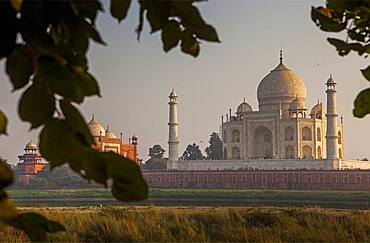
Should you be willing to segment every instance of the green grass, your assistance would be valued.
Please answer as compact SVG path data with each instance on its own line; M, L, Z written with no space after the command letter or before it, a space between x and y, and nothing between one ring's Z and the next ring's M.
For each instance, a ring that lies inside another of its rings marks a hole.
M271 191L212 189L151 189L149 199L145 201L130 203L123 203L114 199L108 189L100 189L42 190L10 190L9 194L19 206L36 206L40 207L49 206L75 206L114 205L147 205L170 206L282 206L317 206L329 208L349 208L370 209L370 192L314 191Z
M370 242L370 212L358 210L339 210L314 208L204 208L190 207L186 208L150 207L86 207L84 208L51 208L34 210L62 223L66 226L68 231L49 235L47 240L54 242L114 242L118 241L145 242L261 242L319 242ZM0 242L23 242L27 240L24 234L9 227L5 227L0 232Z

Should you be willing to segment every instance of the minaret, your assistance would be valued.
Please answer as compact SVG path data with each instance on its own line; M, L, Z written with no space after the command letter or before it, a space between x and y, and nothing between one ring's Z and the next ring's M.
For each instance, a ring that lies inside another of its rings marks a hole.
M177 97L178 97L173 88L169 96L169 124L168 122L169 130L168 151L168 157L167 170L172 170L177 168L178 154L178 147L179 143L178 132L178 127L179 125L177 117Z
M333 79L331 74L330 77L326 83L327 89L326 91L327 95L327 115L326 113L327 121L326 146L327 150L327 159L337 159L338 157L338 139L337 124L337 120L336 97L336 92L335 85L336 87L336 83Z

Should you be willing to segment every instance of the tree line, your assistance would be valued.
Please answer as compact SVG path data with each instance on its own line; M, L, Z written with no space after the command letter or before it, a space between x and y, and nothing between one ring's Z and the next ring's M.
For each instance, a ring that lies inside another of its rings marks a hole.
M202 153L202 151L196 143L188 144L185 150L182 155L179 159L182 160L219 160L223 158L222 149L222 142L217 132L210 133L209 145L204 150L205 154ZM161 170L166 169L167 158L163 158L166 151L161 145L157 144L150 148L149 149L149 153L150 159L147 160L143 166L144 169L155 170Z

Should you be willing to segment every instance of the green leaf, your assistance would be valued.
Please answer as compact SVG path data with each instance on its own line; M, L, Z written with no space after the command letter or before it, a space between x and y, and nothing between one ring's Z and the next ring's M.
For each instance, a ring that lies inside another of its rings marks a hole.
M181 48L182 52L192 55L193 57L197 57L199 54L200 49L199 44L199 43L195 38L191 32L187 30L186 30L182 33L182 37Z
M18 212L18 211L14 203L12 202L4 191L5 190L0 189L0 224L4 222L6 223L10 223L19 215Z
M108 172L113 180L112 193L114 197L122 201L133 200L142 200L147 199L148 195L148 187L141 173L139 166L134 162L130 160L116 154L112 152L107 152L102 154L105 160L108 164Z
M53 233L65 230L64 226L60 224L57 222L49 220L45 217L42 215L35 213L29 212L21 215L20 216L17 220L17 221L13 223L13 226L24 231L31 240L32 241L45 241L46 237L46 233Z
M65 231L66 230L64 226L63 225L59 223L54 221L48 220L47 224L48 226L48 231L46 232L53 233L63 231Z
M28 49L32 50L33 55L38 56L47 56L52 57L57 59L61 58L61 54L63 50L55 44L53 38L48 34L40 28L36 28L34 24L30 21L22 21L22 37L25 42ZM24 5L33 3L26 1ZM23 17L23 12L22 15Z
M361 70L363 76L369 81L370 81L370 65L366 68Z
M348 36L353 40L360 41L364 42L367 35L365 31L365 33L355 31L358 29L354 28L348 31Z
M170 15L171 11L170 6L168 1L147 1L146 0L145 5L147 9L147 13L146 16L151 28L151 33L153 33L163 28L166 24Z
M163 48L165 52L167 52L173 48L177 46L180 40L181 35L181 31L180 26L178 22L174 20L169 20L163 29L162 34L162 36Z
M111 0L111 5L110 7L111 15L119 21L117 22L120 22L127 17L128 10L130 6L131 0Z
M72 100L78 103L82 102L85 96L77 83L78 82L77 78L70 69L66 66L58 63L54 60L49 58L42 58L39 62L39 73L37 77L47 82L50 86L53 91L54 92L64 97Z
M70 127L66 121L54 118L47 121L40 135L40 151L44 157L48 160L53 168L62 164L68 162L73 170L80 174L85 178L106 185L109 178L113 179L112 191L114 196L120 200L136 200L145 199L148 193L148 189L139 167L136 163L112 152L99 152L95 150L90 146L83 144L74 131ZM69 109L74 110L64 100L62 104L63 113ZM70 115L71 111L65 113ZM77 130L80 125L77 125ZM75 118L73 120L79 119Z
M70 132L75 134L74 135L78 138L79 138L81 143L90 146L95 143L92 136L90 131L86 124L85 120L83 118L80 113L69 101L65 100L61 100L60 102L60 106L63 113L65 117L65 122L68 127Z
M40 138L39 147L41 153L45 159L49 161L51 168L62 165L62 164L81 158L82 153L81 146L78 142L76 138L71 134L67 125L62 121L58 119L54 118L47 121L44 126L40 134Z
M0 113L0 135L3 134L7 135L7 117L5 115L1 110Z
M103 40L100 34L95 28L95 27L91 25L85 21L83 22L84 24L85 30L89 37L90 37L98 43L103 44L101 45L106 45L106 44Z
M36 128L43 124L47 120L53 116L54 112L55 104L55 100L53 95L49 93L41 83L35 81L33 85L28 88L23 94L20 100L18 108L18 112L20 117L23 121L27 121L31 123L31 129Z
M321 30L329 32L339 32L345 29L346 25L346 22L342 22L342 18L336 17L334 17L333 10L321 7L312 7L311 12L311 18L312 20Z
M78 80L77 85L78 89L81 90L82 94L85 96L91 96L96 95L100 97L101 97L100 91L97 80L90 74L88 73L81 73L77 75Z
M357 96L355 100L354 105L353 113L355 117L362 118L366 115L370 113L370 88L369 88L360 92Z
M13 7L11 5L10 1L0 1L0 21L3 25L0 41L0 59L9 55L15 47L16 45L16 36L18 31L18 27L16 15L17 14Z
M212 42L220 42L218 35L214 27L206 24L207 25L200 26L202 27L194 28L192 29L199 39L201 39Z
M12 184L13 180L13 172L9 166L2 161L0 159L0 190Z
M109 179L108 168L108 163L105 159L104 157L104 153L99 152L93 149L90 148L86 150L85 155L83 160L77 161L72 162L75 163L79 163L81 164L81 168L83 171L83 177L89 180L93 180L106 186L107 186L107 180Z
M13 90L16 90L22 88L27 85L33 72L33 67L32 58L30 58L27 54L25 50L25 47L21 45L17 45L17 46L13 51L8 57L6 64L6 71L8 75L9 75L13 85Z
M347 43L339 39L331 38L327 38L328 42L334 46L335 46L337 50L339 55L344 56L350 53L350 49Z
M100 2L97 0L90 0L88 1L74 1L70 2L72 6L72 9L75 10L76 15L78 15L83 18L89 18L94 24L98 11L102 11L103 9Z
M19 13L21 9L23 1L24 0L10 0L12 6L16 11L17 12Z
M99 87L96 80L90 74L83 72L88 67L80 66L74 66L76 73L73 73L69 67L65 65L57 63L56 61L48 58L42 58L39 65L40 69L39 73L37 77L48 82L52 90L56 93L66 98L76 102L81 103L87 95L88 96L96 95L100 96L100 92Z
M182 24L186 27L192 27L192 28L205 26L206 24L201 15L198 9L194 6L193 6L191 1L174 1L173 4L174 8L174 12L181 18L181 24Z

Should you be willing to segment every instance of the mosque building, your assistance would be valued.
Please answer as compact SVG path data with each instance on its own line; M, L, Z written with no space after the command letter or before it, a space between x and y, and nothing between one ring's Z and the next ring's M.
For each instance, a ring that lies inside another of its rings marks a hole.
M18 156L19 162L17 165L17 179L19 182L28 184L30 179L31 179L48 164L44 161L43 157L39 153L36 144L32 143L32 141L31 141L26 144L26 145L24 149L24 154Z
M343 118L338 123L338 116L336 106L336 83L331 75L326 82L326 111L323 104L319 102L308 111L306 104L307 92L304 81L283 63L282 51L280 53L280 62L273 70L262 79L257 89L257 94L259 109L255 110L244 100L237 108L236 113L232 115L231 108L226 116L222 116L222 123L220 131L223 147L223 160L179 161L177 156L178 136L177 107L177 96L173 89L169 97L170 114L169 127L169 160L166 169L173 170L219 170L242 169L278 170L295 169L370 169L370 162L344 159Z
M96 120L94 114L92 118L87 124L94 139L95 143L95 147L98 151L107 152L111 151L123 156L138 163L142 163L138 156L138 139L135 134L129 139L129 143L125 144L123 141L122 132L119 139L110 129L108 125L106 129Z

